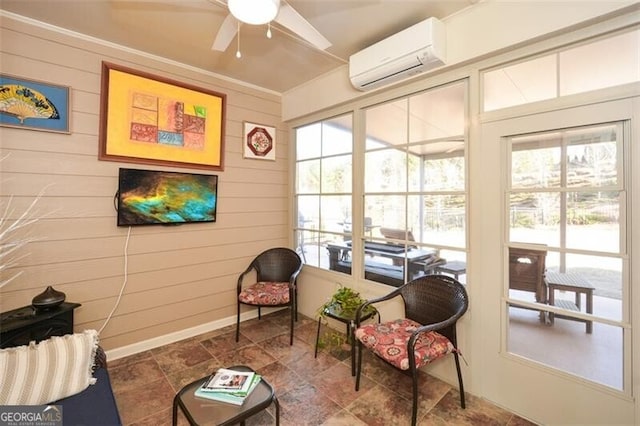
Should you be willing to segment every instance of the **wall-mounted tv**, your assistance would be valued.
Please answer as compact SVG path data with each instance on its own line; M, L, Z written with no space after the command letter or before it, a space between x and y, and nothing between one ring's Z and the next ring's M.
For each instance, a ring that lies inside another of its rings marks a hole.
M117 198L117 226L165 224L179 224L199 222L215 222L217 207L217 189L218 177L213 175L144 170L136 169L120 168Z

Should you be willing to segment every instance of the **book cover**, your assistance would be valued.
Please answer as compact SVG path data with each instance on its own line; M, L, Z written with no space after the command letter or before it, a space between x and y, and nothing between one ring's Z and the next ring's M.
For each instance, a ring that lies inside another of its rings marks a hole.
M201 387L195 390L195 396L202 398L228 403L236 405L242 405L245 400L260 382L261 376L255 374L246 393L240 394L235 393L214 391L210 390L206 390Z
M239 393L246 393L251 384L256 372L243 372L226 369L221 368L214 374L203 384L202 389L206 391L217 391Z

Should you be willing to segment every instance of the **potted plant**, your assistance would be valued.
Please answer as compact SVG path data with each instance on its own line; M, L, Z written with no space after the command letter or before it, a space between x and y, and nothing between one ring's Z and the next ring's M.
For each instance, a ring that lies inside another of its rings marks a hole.
M318 310L319 321L328 324L327 317L338 320L347 324L347 330L349 330L355 320L356 311L366 300L361 297L359 293L352 289L338 284L338 289ZM318 339L318 347L323 348L327 347L331 350L348 345L348 335L334 331L331 331L326 333ZM369 318L377 313L376 309L372 306L368 306L364 312L364 316Z

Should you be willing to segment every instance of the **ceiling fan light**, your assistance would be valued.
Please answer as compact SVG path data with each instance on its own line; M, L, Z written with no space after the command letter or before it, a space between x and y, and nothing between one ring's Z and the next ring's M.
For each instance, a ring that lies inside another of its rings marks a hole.
M228 0L228 7L231 13L235 18L244 23L256 25L265 24L275 19L278 13L280 4L280 0Z

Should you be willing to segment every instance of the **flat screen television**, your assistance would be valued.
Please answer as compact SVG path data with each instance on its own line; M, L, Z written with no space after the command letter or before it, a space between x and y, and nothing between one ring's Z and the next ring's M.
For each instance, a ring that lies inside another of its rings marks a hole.
M122 226L162 224L164 225L200 222L215 222L217 207L217 190L218 176L212 175L120 168L117 197L117 225Z

